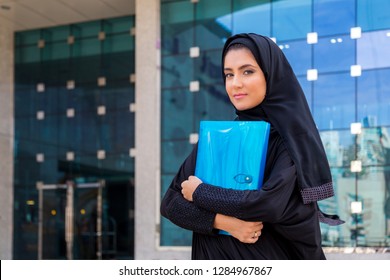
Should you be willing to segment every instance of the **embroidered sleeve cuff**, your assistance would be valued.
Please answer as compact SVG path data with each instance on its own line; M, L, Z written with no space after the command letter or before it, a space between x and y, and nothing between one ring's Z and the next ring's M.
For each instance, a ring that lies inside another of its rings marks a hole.
M176 203L169 216L169 219L177 225L183 228L204 234L212 235L216 234L213 228L215 216L216 214L197 207L194 203L190 203L183 199L178 199Z
M230 189L226 189L214 186L208 184L202 183L195 191L193 194L193 200L196 205L209 211L226 215L230 216L239 217L241 216L241 210L240 203L244 196L244 192Z

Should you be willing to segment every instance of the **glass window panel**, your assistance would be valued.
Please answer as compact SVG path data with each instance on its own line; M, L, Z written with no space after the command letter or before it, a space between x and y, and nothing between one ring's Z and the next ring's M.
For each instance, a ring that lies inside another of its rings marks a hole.
M95 109L92 113L87 113L77 114L75 118L72 118L67 121L72 122L75 127L76 133L75 135L66 135L67 139L67 143L74 140L74 144L78 146L80 151L82 155L88 155L96 159L96 155L97 151L101 148L100 139L100 132L99 128L101 124L101 117L96 115Z
M193 149L193 145L189 143L188 137L182 140L164 141L162 143L162 171L161 169L162 174L176 174L179 169L181 165L188 156Z
M338 180L339 187L336 196L339 200L344 200L344 208L341 213L346 222L346 226L342 227L346 242L345 246L351 245L364 246L379 246L386 238L386 221L384 213L385 197L385 182L384 180L383 167L364 167L357 180L353 177L349 178L345 177ZM362 202L362 214L351 214L350 209L350 203L354 201L358 201ZM350 187L355 185L355 189Z
M34 137L38 136L37 135L36 133L33 133L34 129L33 124L32 126L33 121L31 118L27 117L21 118L23 117L17 117L19 118L15 118L15 142L14 153L15 157L24 157L29 156L31 157L36 154L36 150L30 151L31 146L29 144L30 140L35 142Z
M326 36L334 34L341 34L345 33L349 34L351 28L356 26L355 19L356 15L355 0L314 0L313 12L314 30L312 31L318 32L319 36Z
M127 154L111 155L106 153L106 159L99 161L98 165L101 172L104 177L110 179L116 179L129 180L133 176L134 172L134 158L132 158Z
M200 47L201 51L209 49L223 48L224 39L230 36L230 32L223 26L219 23L218 18L230 13L231 9L231 5L226 5L226 0L219 0L215 1L200 1L196 6L196 22L195 37L196 35L195 45Z
M88 88L92 87L93 88L97 87L97 78L101 75L99 75L101 67L100 68L101 60L101 56L87 56L85 57L81 57L73 58L70 62L70 71L73 77L72 80L76 80L75 81L76 88L83 84L83 88L87 86Z
M77 57L81 56L82 57L96 55L100 54L102 49L102 42L98 40L97 35L96 37L88 38L81 38L80 40L76 40L74 44L72 44L72 55L73 57Z
M98 35L101 30L101 25L102 25L101 21L94 21L90 22L80 23L72 25L72 35L76 38L75 42L77 42L79 38L86 38L88 37L97 39Z
M270 1L266 1L257 1L257 4L254 4L248 7L248 4L242 5L244 1L234 1L233 10L232 14L220 19L221 23L225 22L225 26L228 28L231 20L232 31L230 33L235 34L245 32L251 32L261 34L266 36L270 36L271 32L271 6Z
M213 85L202 87L199 93L195 94L194 98L195 110L194 108L195 118L194 130L195 129L197 133L199 130L199 122L202 120L233 120L236 116L235 111L226 93L224 86L221 84L217 84Z
M108 23L107 24L111 26L111 29L113 33L125 33L130 34L130 29L135 25L133 16L125 16L127 17L123 17L111 19L104 20Z
M200 57L194 60L195 64L195 77L201 81L201 86L206 85L210 85L221 84L223 81L222 77L221 62L221 54L222 50L219 49L215 51L207 51L201 52Z
M277 1L272 3L272 11L273 37L277 37L277 40L283 40L300 39L305 38L306 40L307 33L311 31L312 5L311 7L312 0L298 0L292 1L284 0L282 1Z
M161 236L160 240L161 242L160 246L191 246L192 240L192 232L188 230L186 230L175 225L165 218L163 216L161 219Z
M70 56L70 45L66 42L67 41L63 42L59 41L61 42L56 42L48 43L44 46L46 47L42 49L42 60L53 60L68 59Z
M312 68L311 64L312 62L312 47L306 43L306 39L304 40L298 41L276 42L280 47L287 58L296 75L305 75L306 77L307 70Z
M390 85L388 81L390 74L390 69L382 69L384 70L367 71L363 72L363 75L358 78L358 96L357 100L358 112L358 120L364 123L365 128L366 127L390 125Z
M374 0L376 1L368 0L357 0L357 25L362 27L363 30L366 31L382 29L386 29L390 28L390 16L389 18L390 2L387 0Z
M357 40L357 64L361 65L363 69L368 69L390 67L390 29L382 31L363 33L362 38Z
M99 128L100 134L101 147L106 151L106 155L112 155L121 154L129 158L129 152L130 148L134 148L135 146L134 136L135 132L134 123L134 113L129 112L129 110L119 110L117 111L108 111L106 115L102 119L102 123Z
M163 88L175 88L182 87L188 90L190 82L194 80L194 66L195 60L199 60L201 58L190 58L188 54L185 55L167 56L162 57L162 66L163 64L161 75L162 77L161 82Z
M320 130L325 129L329 129L350 128L350 123L354 122L355 110L354 99L355 101L355 82L354 78L351 78L349 73L344 74L320 75L318 80L314 82L314 92L313 101L314 107L313 109L315 122Z
M386 147L382 144L387 144L384 142L389 140L387 139L388 135L388 129L385 127L374 127L372 128L366 128L362 129L362 133L357 137L357 143L359 150L358 158L362 161L362 166L382 165L386 164Z
M41 38L41 35L40 30L33 30L29 31L17 32L15 34L16 42L15 40L16 46L20 46L33 45L36 47L38 42Z
M320 133L321 139L325 149L329 163L332 168L337 167L342 167L350 165L350 161L356 159L355 151L354 146L355 144L354 135L351 135L350 130L330 130L326 131L321 131Z
M198 21L195 28L195 33L196 39L194 45L200 48L200 54L202 57L202 52L206 50L222 49L225 39L231 35L214 20L205 20L203 21Z
M337 36L333 37L319 38L318 43L314 45L314 68L318 70L319 73L323 72L350 71L350 67L355 64L355 40L350 39L349 35L347 36Z
M47 184L62 182L64 178L64 174L63 173L59 171L59 167L58 166L59 162L57 157L57 153L56 155L50 156L50 157L45 155L45 161L41 163L38 164L39 168L39 173L38 171L39 176L38 181L41 181Z
M130 82L129 78L130 74L135 73L135 68L134 51L128 51L119 52L107 54L101 56L103 63L102 68L103 66L104 70L109 81L114 80L116 81L121 80L121 85L126 79L126 84L128 87Z
M118 80L108 85L102 89L98 98L100 105L105 105L107 110L116 110L129 111L129 105L134 102L134 87L130 85L128 78L127 80Z
M34 101L34 97L37 93L35 89L35 87L30 87L32 86L27 84L21 83L16 83L15 86L14 102L15 106L15 117L22 116L35 116L36 112L37 112L37 108ZM26 100L28 100L31 102L26 102Z
M30 63L39 61L41 57L41 52L39 48L35 45L30 45L32 46L20 47L15 49L15 59L16 63Z
M190 47L194 46L194 25L193 21L194 17L194 4L189 1L177 2L165 3L161 5L161 22L162 54L175 54L184 52L188 52Z
M135 46L135 42L134 37L130 36L130 34L128 33L124 33L122 34L118 34L112 35L107 39L103 41L103 53L110 53L123 52L127 51L134 50Z
M194 109L195 105L194 100L194 95L199 94L190 92L186 89L179 89L165 90L162 91L162 121L162 126L161 130L162 135L162 139L166 140L170 140L185 139L188 141L190 134L194 132L193 124L194 118Z
M67 40L70 35L70 27L67 25L63 25L65 26L61 26L53 27L49 29L44 29L43 33L43 39L45 39L46 43L49 43L59 41L63 41L67 43Z

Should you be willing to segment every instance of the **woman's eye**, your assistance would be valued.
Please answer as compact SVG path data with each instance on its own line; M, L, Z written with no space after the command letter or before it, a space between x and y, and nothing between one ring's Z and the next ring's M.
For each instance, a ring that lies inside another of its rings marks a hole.
M244 75L246 75L254 73L252 70L245 70L244 73Z
M234 76L230 73L226 73L225 76L225 78L228 78Z

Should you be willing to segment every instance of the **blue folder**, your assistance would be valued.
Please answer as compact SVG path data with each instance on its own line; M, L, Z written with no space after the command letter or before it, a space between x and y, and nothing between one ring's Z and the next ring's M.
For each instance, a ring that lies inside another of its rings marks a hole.
M270 124L263 121L200 121L198 148L195 175L205 183L220 187L241 190L256 190L261 188L263 181L270 128ZM229 234L223 231L219 231L223 234Z

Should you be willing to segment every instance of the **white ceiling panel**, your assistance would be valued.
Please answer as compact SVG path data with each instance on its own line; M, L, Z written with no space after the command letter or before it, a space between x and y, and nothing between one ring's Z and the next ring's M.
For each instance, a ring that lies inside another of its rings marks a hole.
M13 27L15 31L41 28L100 19L110 18L128 15L133 15L135 12L135 0L0 0L0 16L1 22L6 23Z
M42 17L43 21L47 20L55 24L61 24L65 23L76 22L85 20L85 17L78 13L76 9L72 9L65 5L60 1L46 0L30 0L26 1L20 2L18 6L23 6L29 10L33 12L39 16Z

